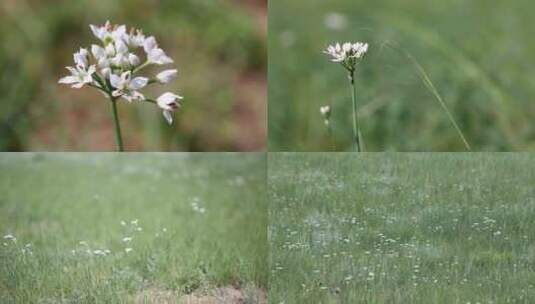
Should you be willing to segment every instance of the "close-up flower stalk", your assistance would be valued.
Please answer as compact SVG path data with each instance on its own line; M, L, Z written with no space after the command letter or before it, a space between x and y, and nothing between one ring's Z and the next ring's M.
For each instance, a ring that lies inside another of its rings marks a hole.
M181 106L180 101L184 97L170 92L164 93L155 100L146 97L139 91L152 84L166 84L176 78L178 69L171 69L165 70L152 77L140 74L146 67L153 65L166 65L174 62L160 47L153 36L146 37L141 30L132 28L128 33L125 25L111 25L108 20L103 26L89 25L93 35L100 41L100 45L92 44L89 52L87 48L82 48L73 55L75 66L67 68L71 74L60 79L59 84L67 84L74 88L79 89L86 85L101 91L111 104L111 111L113 116L116 141L118 151L124 151L118 108L119 101L123 100L129 102L146 102L154 104L162 110L164 118L171 125L173 121L173 112ZM144 57L144 62L140 59Z
M364 145L360 129L358 118L357 91L355 81L356 67L359 62L367 52L368 48L368 43L357 42L355 43L346 42L341 45L338 43L328 46L328 48L323 52L331 57L331 61L340 64L347 71L352 98L352 111L353 133L353 143L354 151L359 152L364 152Z

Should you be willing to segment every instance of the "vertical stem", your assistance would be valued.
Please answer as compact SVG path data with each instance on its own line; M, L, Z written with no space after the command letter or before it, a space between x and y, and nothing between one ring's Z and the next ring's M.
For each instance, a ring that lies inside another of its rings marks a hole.
M335 152L336 150L336 146L333 134L332 128L329 122L327 125L327 131L331 144L332 147L332 151Z
M360 133L358 121L358 115L356 97L356 88L354 79L355 73L354 69L353 71L352 69L349 73L350 82L352 87L352 93L353 115L353 136L354 148L356 152L361 152L362 150L360 138Z
M118 100L116 98L112 98L111 101L113 114L114 118L115 130L116 139L117 147L119 152L123 152L124 150L122 139L120 126L116 101Z

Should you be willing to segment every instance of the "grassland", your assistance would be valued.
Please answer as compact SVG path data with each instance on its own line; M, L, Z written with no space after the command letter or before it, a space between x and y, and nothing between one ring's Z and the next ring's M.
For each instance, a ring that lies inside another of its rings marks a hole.
M271 249L270 301L276 303L533 303L535 296L535 183L534 156L527 154L367 154L359 155L343 154L270 154L268 178L270 205L269 229Z
M534 1L522 0L489 4L486 0L465 1L387 0L383 1L310 0L270 1L269 6L269 151L351 151L351 96L346 75L341 67L332 64L322 52L328 44L338 41L365 41L371 44L368 54L359 66L356 78L361 130L368 151L467 151L433 93L425 84L417 67L406 55L411 55L422 67L458 123L474 151L531 151L535 149L535 127L532 123L535 111L535 82L530 72L535 64L534 20L531 13L535 8ZM319 111L321 105L332 105L334 149Z
M265 202L265 158L259 154L236 154L181 154L177 155L153 154L74 154L4 154L0 155L0 234L6 238L0 240L0 303L176 303L187 294L192 294L189 299L197 299L229 290L236 293L247 303L258 303L264 299L263 292L267 286L267 242L266 237L267 211ZM7 234L17 238L14 242Z

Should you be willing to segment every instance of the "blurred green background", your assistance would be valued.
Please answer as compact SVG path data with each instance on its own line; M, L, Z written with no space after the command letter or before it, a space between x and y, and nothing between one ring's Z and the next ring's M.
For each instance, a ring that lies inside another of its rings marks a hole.
M119 109L126 150L248 151L265 149L266 129L266 1L210 0L183 0L59 1L1 0L0 5L0 66L3 72L0 76L0 149L4 151L38 150L57 151L84 150L115 150L111 107L96 90L89 88L78 90L57 83L58 79L66 74L65 66L72 65L72 54L81 46L87 47L97 42L89 30L88 24L102 24L106 21L143 29L146 34L154 35L163 49L174 59L179 71L179 78L171 84L145 90L148 96L157 96L166 91L173 91L185 96L183 108L175 115L176 122L172 127L166 124L160 110L149 104L120 104Z
M457 121L475 151L535 151L535 79L532 75L535 67L535 38L534 2L525 0L507 1L431 1L425 0L391 1L302 0L284 1L276 0L269 3L268 91L269 99L269 151L351 151L351 96L344 70L330 61L322 52L328 44L338 41L365 41L371 44L368 54L358 68L357 81L362 134L368 151L464 151L465 147L439 104L421 80L415 66L406 57L407 52L423 67ZM319 110L320 106L329 104L334 108L332 114L334 146L330 141Z

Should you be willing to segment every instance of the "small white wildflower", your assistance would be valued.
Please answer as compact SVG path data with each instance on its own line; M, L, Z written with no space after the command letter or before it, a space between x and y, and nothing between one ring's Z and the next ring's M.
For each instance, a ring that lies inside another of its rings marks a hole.
M126 71L119 76L114 74L110 74L110 82L112 87L116 89L112 92L112 96L117 97L122 97L130 102L134 100L141 100L145 99L144 95L137 91L144 87L148 84L148 78L144 77L139 77L131 78L131 71Z
M158 106L163 110L163 115L170 125L173 121L173 117L172 114L175 110L179 108L180 106L179 100L183 100L183 97L169 92L167 92L158 97L157 102Z
M167 228L163 228L162 231L162 232L166 233L167 232Z
M132 241L132 237L124 237L122 240L122 242L126 243Z
M129 247L127 248L125 248L125 252L128 253L132 251L133 251L133 249Z
M166 64L173 63L173 60L165 54L165 52L160 48L159 48L157 43L154 37L152 36L151 36L144 41L144 49L147 55L148 61L155 64L162 65Z
M134 219L136 220L132 220L130 223L133 225L138 225L138 219Z
M137 231L139 232L143 230L141 227L137 227L136 230Z
M126 226L126 222L123 220L119 223L123 226Z
M163 84L164 84L168 83L176 78L178 73L177 69L168 69L170 70L165 70L159 73L156 77L159 82Z
M338 43L328 46L324 53L332 57L330 61L340 63L349 71L354 71L357 63L357 60L362 58L366 54L368 50L368 43L358 42L354 43L346 42L341 45Z
M95 66L91 65L87 70L85 67L80 66L72 67L66 67L72 74L64 77L59 80L59 83L64 84L71 84L71 87L78 89L83 87L84 85L93 83L92 73L93 75L96 70Z

